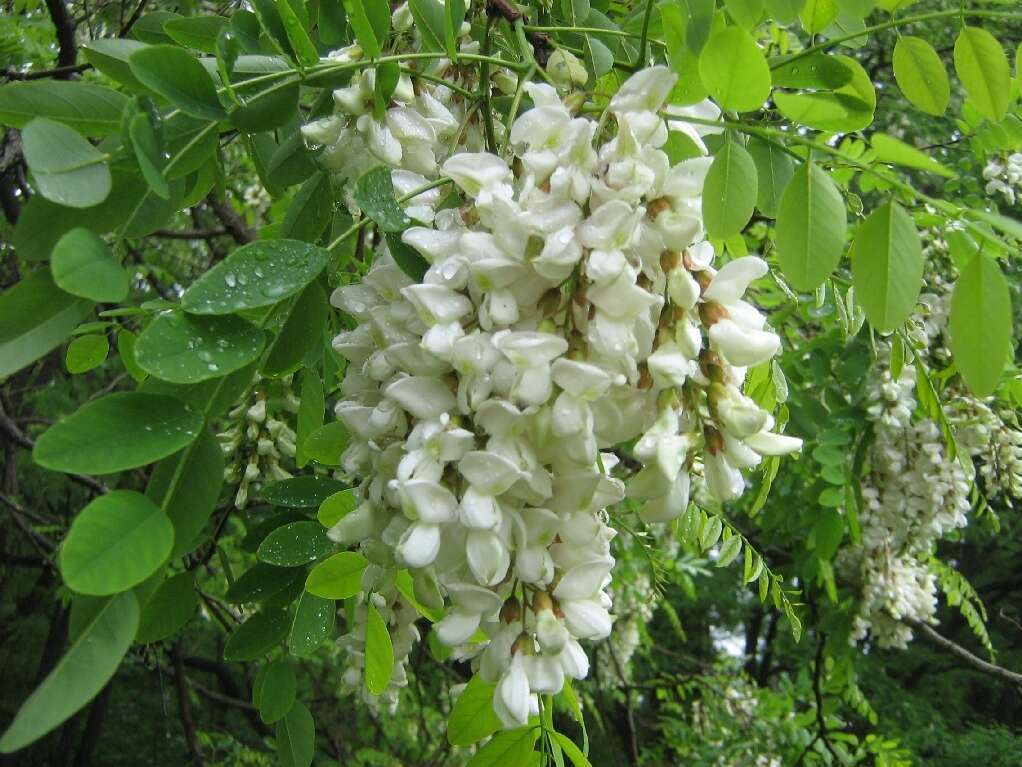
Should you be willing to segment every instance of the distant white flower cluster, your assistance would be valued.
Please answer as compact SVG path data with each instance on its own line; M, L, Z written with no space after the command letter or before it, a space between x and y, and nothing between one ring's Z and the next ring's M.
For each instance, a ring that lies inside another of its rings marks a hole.
M537 708L537 695L558 693L566 679L586 677L590 663L580 641L605 638L611 631L611 539L607 509L627 497L637 501L644 521L670 521L687 509L691 476L700 473L717 501L732 500L745 489L744 471L768 456L797 451L801 441L773 432L773 418L740 391L747 367L770 360L780 341L742 294L768 267L756 257L739 258L715 270L711 245L704 241L700 197L709 158L696 158L672 167L663 149L670 128L659 112L676 79L668 69L656 66L631 76L608 105L616 131L606 140L594 119L574 116L547 84L525 86L534 106L515 121L510 136L514 162L486 152L458 151L439 168L468 199L463 207L433 211L437 193L411 200L422 223L403 232L403 243L423 256L429 267L419 283L400 270L384 241L377 244L374 264L362 282L338 288L332 302L357 323L335 338L333 347L349 361L336 410L353 437L341 460L344 472L360 479L358 508L329 531L334 540L359 547L370 562L362 590L395 614L387 618L391 631L415 641L393 583L402 568L411 572L418 603L445 612L435 636L496 685L494 708L507 727L522 725ZM411 143L406 125L422 125L433 107L422 104L385 124L399 148L387 157L428 177L438 157L431 141ZM392 143L367 113L359 130L374 159ZM625 462L613 448L634 443ZM398 663L391 682L399 686L405 672Z
M234 503L237 508L244 508L253 490L257 490L264 483L290 478L292 474L281 466L282 459L294 459L296 435L285 419L288 415L297 413L299 403L292 391L289 380L280 382L281 394L271 401L265 388L257 388L228 413L230 424L225 431L217 435L226 458L225 481L238 484Z
M901 620L930 621L936 612L938 582L926 564L937 540L949 532L967 525L970 483L962 466L948 456L939 428L929 419L914 421L915 399L915 369L907 365L896 382L886 367L874 385L867 417L874 423L874 441L868 458L871 470L863 485L863 506L859 516L861 544L841 551L837 563L847 577L862 586L860 607L852 637L856 642L871 633L881 647L905 648L912 637L912 629Z
M982 176L986 182L985 189L986 193L991 196L999 194L1006 200L1009 205L1014 205L1019 191L1022 186L1022 153L1015 152L1003 159L989 159L982 172Z

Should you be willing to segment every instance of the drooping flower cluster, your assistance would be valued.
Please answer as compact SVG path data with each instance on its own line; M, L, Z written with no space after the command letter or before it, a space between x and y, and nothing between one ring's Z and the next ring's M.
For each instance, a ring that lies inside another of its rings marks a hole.
M746 368L770 360L780 343L743 294L767 269L762 260L746 256L714 269L712 248L703 238L700 195L709 160L701 157L672 166L663 149L670 128L659 112L676 79L665 67L637 72L608 105L616 131L606 140L594 119L574 116L547 84L526 86L534 107L515 120L510 137L515 162L484 152L457 152L441 165L466 199L465 205L418 218L434 223L405 230L402 241L422 255L429 267L419 283L400 270L383 242L363 282L338 288L332 301L358 324L335 339L334 348L349 361L336 412L353 436L341 462L345 472L360 479L358 508L330 530L335 541L358 546L372 563L362 584L365 594L394 606L393 573L409 569L419 603L446 612L434 629L439 640L476 664L483 678L497 683L494 708L506 726L522 725L537 708L537 694L556 694L566 678L586 677L590 663L580 641L605 638L611 630L610 574L614 563L607 509L628 496L639 503L641 518L655 523L675 518L687 508L691 476L701 473L716 500L729 501L745 489L743 471L767 456L796 451L801 441L772 432L772 417L741 392Z
M876 430L869 457L871 471L863 484L864 505L860 512L861 545L850 547L839 553L838 564L844 575L862 586L861 602L852 637L856 642L871 633L881 647L905 648L912 637L912 630L902 619L929 622L937 612L937 581L927 564L936 541L954 529L965 527L970 506L968 477L961 464L949 457L940 428L930 419L915 420L915 368L906 365L897 381L886 366L874 384L868 415Z
M986 193L991 196L999 194L1004 198L1008 205L1014 205L1019 190L1022 186L1022 153L1015 152L1002 159L989 159L982 172L982 176L986 182L985 189Z
M227 414L231 424L217 436L226 458L225 481L238 484L234 503L237 508L245 508L250 495L265 483L289 478L293 475L280 463L294 458L296 435L287 420L297 412L299 403L292 390L290 380L286 379L275 385L272 395L266 384L258 386Z

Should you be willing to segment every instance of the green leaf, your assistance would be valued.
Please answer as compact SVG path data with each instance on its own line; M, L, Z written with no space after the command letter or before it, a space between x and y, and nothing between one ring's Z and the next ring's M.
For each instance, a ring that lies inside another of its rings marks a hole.
M237 628L228 639L224 648L224 659L228 661L252 661L258 659L269 652L286 637L289 626L288 616L283 610L268 610L255 613Z
M443 52L446 48L446 20L445 7L436 0L409 0L408 6L412 14L416 28L420 35L423 50L427 52Z
M137 338L134 333L122 327L117 335L117 348L120 359L126 370L133 380L140 383L146 379L148 375L145 371L138 367L134 355L134 348Z
M304 568L281 568L261 563L257 563L239 577L228 589L225 595L226 601L235 604L265 601L287 590L302 579L305 575Z
M357 506L356 494L354 489L349 489L333 494L324 500L317 511L317 519L324 528L331 528L345 516L353 511Z
M344 0L344 6L347 13L348 20L362 49L369 58L375 58L379 56L384 42L390 29L391 15L389 3L384 0Z
M375 72L374 103L374 114L381 122L385 117L387 108L400 80L401 73L399 64L394 61L388 61L377 66Z
M143 176L153 193L165 200L170 199L170 189L166 179L163 174L164 159L155 133L147 115L140 112L133 117L129 125L129 135L135 155Z
M308 242L317 241L332 219L334 206L332 189L329 174L321 172L315 174L303 183L289 206L282 225L281 235L286 238Z
M167 560L174 543L174 530L169 518L148 498L134 491L114 490L93 500L77 515L61 548L60 565L64 580L68 587L81 594L103 596L127 590L148 578Z
M470 680L456 701L447 724L447 739L452 746L467 746L477 742L501 729L502 724L493 707L493 700L496 684L487 682L477 673Z
M234 315L205 317L173 312L159 315L144 329L137 341L135 356L138 365L156 378L178 384L190 384L213 378L218 378L245 367L259 356L265 342L264 332Z
M821 130L840 132L849 132L863 129L872 122L876 105L876 93L869 75L856 60L849 56L830 56L844 66L851 73L851 79L845 84L831 92L819 92L799 94L774 93L774 100L779 110L791 120Z
M843 537L845 526L844 519L835 508L826 508L821 511L814 526L813 533L815 541L815 549L819 557L826 561L831 559L836 552ZM836 488L829 488L837 492L841 492Z
M832 24L838 16L839 9L835 0L805 0L800 16L804 30L811 36L821 32Z
M995 122L1002 120L1009 106L1011 77L1008 60L1001 45L991 33L983 28L964 26L958 36L954 48L954 62L956 71L970 99L983 116Z
M276 723L276 734L277 753L282 767L310 767L315 755L315 727L313 719L307 708L299 700L295 702L287 715Z
M878 161L927 171L946 177L955 177L953 172L924 152L893 137L882 133L874 133L870 140Z
M564 734L558 732L554 732L550 734L558 743L575 767L592 767L591 763L585 755L573 741Z
M739 112L759 109L770 95L771 73L760 47L749 33L738 27L727 27L712 35L699 56L699 72L702 82L710 94L722 108Z
M835 89L850 83L852 77L852 72L839 56L816 53L791 61L781 61L771 69L773 85L781 87L792 88Z
M311 433L324 424L325 395L322 382L317 371L313 369L306 369L302 377L300 403L297 416L296 437L296 463L300 468L307 464L309 456L305 450L305 445Z
M798 18L805 4L805 0L764 0L768 15L777 21L782 24L789 24Z
M69 473L106 474L143 466L180 450L198 437L203 424L202 417L174 398L138 392L119 392L86 403L74 413L60 420L40 436L33 451L33 460L44 468Z
M734 21L740 26L749 31L755 28L762 17L764 8L764 4L763 0L725 0L724 4L728 12Z
M272 505L290 508L316 508L329 496L339 491L347 489L347 485L337 480L327 477L308 475L278 481L264 486L260 492L260 496L263 501Z
M99 302L113 303L122 301L127 297L131 280L105 243L99 236L87 229L79 227L64 234L54 248L51 258L51 269L54 281L61 289L73 295Z
M297 681L294 668L291 662L285 659L281 659L273 662L267 666L261 681L258 708L261 719L267 723L273 723L283 718L290 710L295 702L297 687Z
M139 623L139 608L134 595L129 592L120 594L105 602L82 628L66 653L20 708L13 721L0 739L0 753L10 753L25 747L55 728L85 706L111 679L131 644Z
M923 260L920 238L912 219L897 203L892 201L875 209L860 227L853 244L852 259L853 281L856 299L864 309L867 318L873 327L882 332L893 331L907 320L915 306L922 286Z
M329 257L326 250L310 244L293 240L280 239L255 241L239 248L197 280L182 296L181 305L185 311L194 314L218 315L271 305L299 292L321 272Z
M530 764L531 755L539 735L539 727L522 727L510 730L504 730L498 733L472 757L468 763L468 767L525 767Z
M92 303L75 297L59 289L55 286L48 270L42 269L28 274L23 280L0 294L0 380L8 376L47 354L61 344L92 308Z
M779 262L785 277L796 290L807 291L814 290L830 276L840 260L844 245L847 223L844 200L828 174L813 163L807 161L798 168L786 187L778 208L776 242Z
M358 552L341 552L320 563L309 573L305 587L308 592L325 599L347 599L361 591L361 576L369 561Z
M99 366L105 361L109 352L109 342L106 336L102 334L90 334L77 337L69 344L65 357L65 367L70 374L82 374Z
M1011 352L1012 314L1008 283L996 261L980 253L976 255L961 273L952 294L949 323L950 345L954 360L965 382L976 396L985 397L995 390Z
M16 128L23 128L30 120L40 117L47 118L70 127L87 136L109 135L119 133L122 112L127 102L125 96L109 88L91 83L42 79L30 81L9 83L0 87L0 123Z
M288 649L293 656L306 657L312 654L333 632L336 619L336 606L333 600L323 598L306 591L299 598L288 639Z
M86 60L100 72L116 82L126 86L134 91L144 91L145 87L135 77L128 62L130 55L136 51L149 47L146 43L135 40L116 38L104 38L89 41L83 45L82 52ZM109 131L114 134L120 130L120 112L117 117L117 128Z
M733 535L722 543L720 547L716 564L718 568L726 567L732 563L742 551L742 540L741 536Z
M304 442L304 454L309 458L321 464L328 466L336 466L340 464L341 455L350 441L350 435L344 424L339 421L334 421L319 428L310 434Z
M283 526L273 531L263 540L258 549L257 555L260 560L268 564L284 567L295 567L304 565L314 561L329 553L335 546L326 536L323 527L316 521L298 521Z
M307 66L312 66L319 63L319 55L302 21L291 4L290 0L276 0L277 10L283 24L289 42L300 64Z
M358 180L354 192L354 199L364 213L386 232L399 232L408 227L411 222L396 201L390 167L379 166L362 175Z
M453 60L457 61L458 47L458 40L462 24L465 18L466 10L464 0L445 0L444 4L445 8L445 39L448 56Z
M147 496L167 514L174 527L174 545L171 558L176 558L191 551L195 546L196 538L202 530L216 505L223 482L224 456L219 442L207 427L186 449L161 461L155 466L146 491Z
M142 609L140 622L134 641L141 644L150 644L164 640L174 635L186 625L195 614L198 604L198 595L195 589L195 571L186 571L169 577L158 588Z
M950 97L950 83L945 67L940 57L931 45L924 39L912 36L899 36L893 54L893 68L896 81L900 90L908 101L924 112L938 116L945 113Z
M756 205L764 216L771 218L776 217L777 207L788 182L794 173L794 163L790 155L781 147L753 137L749 139L748 150L756 166L757 174L757 196Z
M404 273L417 282L421 282L429 267L428 263L419 252L401 240L400 235L393 233L386 233L386 240L389 250L394 260Z
M370 694L380 694L386 690L390 682L394 666L394 655L392 641L386 624L375 605L371 601L366 605L367 613L364 678L366 688Z
M103 202L111 191L112 181L110 170L106 163L108 158L72 128L45 118L37 118L27 123L22 132L23 154L40 195L55 203L76 208L87 208Z
M164 98L174 106L187 114L206 120L218 121L226 118L226 114L219 100L213 79L204 67L192 56L182 49L171 45L154 45L136 51L129 56L128 61L133 76L147 88Z
M752 216L757 196L757 174L756 167L749 153L737 142L729 139L725 141L715 157L706 176L702 200L702 210L707 234L714 238L725 239L742 231Z
M262 369L263 374L272 377L279 377L291 374L300 368L308 355L322 348L323 329L328 327L329 309L326 295L318 282L313 282L300 294L283 327L271 346Z
M211 15L202 15L191 17L181 17L168 20L162 27L169 37L184 46L207 53L215 54L217 37L222 29L228 24L228 19L221 16Z
M134 37L141 41L152 44L172 43L174 41L166 33L163 28L165 23L174 19L181 18L180 14L171 11L157 10L141 16L132 28L131 33Z

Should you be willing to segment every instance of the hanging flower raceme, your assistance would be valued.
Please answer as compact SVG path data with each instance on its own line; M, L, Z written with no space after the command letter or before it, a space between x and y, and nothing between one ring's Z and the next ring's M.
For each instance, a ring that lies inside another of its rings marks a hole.
M537 709L537 695L558 693L566 680L585 677L590 663L580 641L604 639L611 631L612 538L607 509L630 496L647 522L669 521L686 510L693 475L704 477L712 496L727 502L745 489L744 471L767 457L797 450L801 441L776 433L771 416L741 392L746 369L771 359L780 343L743 294L767 269L757 257L740 258L715 269L713 248L704 240L700 196L709 160L701 157L672 166L664 150L669 128L660 111L676 79L665 67L640 71L625 83L609 105L613 136L606 140L594 119L574 115L547 84L525 86L534 106L515 121L509 136L513 162L486 152L458 152L441 164L467 201L462 207L439 210L401 235L429 264L420 282L401 271L383 242L363 283L339 287L332 302L356 321L333 345L349 362L336 411L353 436L341 460L344 471L359 480L360 506L330 530L335 541L359 546L371 563L363 595L376 600L381 574L409 570L419 604L444 612L435 635L460 658L472 658L483 678L496 683L494 707L506 727L524 724Z

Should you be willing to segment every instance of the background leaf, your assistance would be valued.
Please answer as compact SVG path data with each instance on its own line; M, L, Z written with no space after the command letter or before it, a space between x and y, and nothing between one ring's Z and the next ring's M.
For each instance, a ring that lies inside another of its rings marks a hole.
M847 223L844 200L827 173L811 162L805 162L796 171L786 187L778 209L776 236L776 245L781 269L792 286L798 290L813 290L830 276L840 260L844 246Z
M24 157L40 194L47 199L58 204L78 208L87 208L103 202L109 194L112 186L110 170L106 163L106 155L98 150L72 128L45 118L36 118L25 125L22 135Z
M110 680L130 646L138 626L139 610L135 596L129 592L115 596L100 607L77 636L64 656L20 708L13 721L0 739L0 754L17 751L52 730L87 704Z

